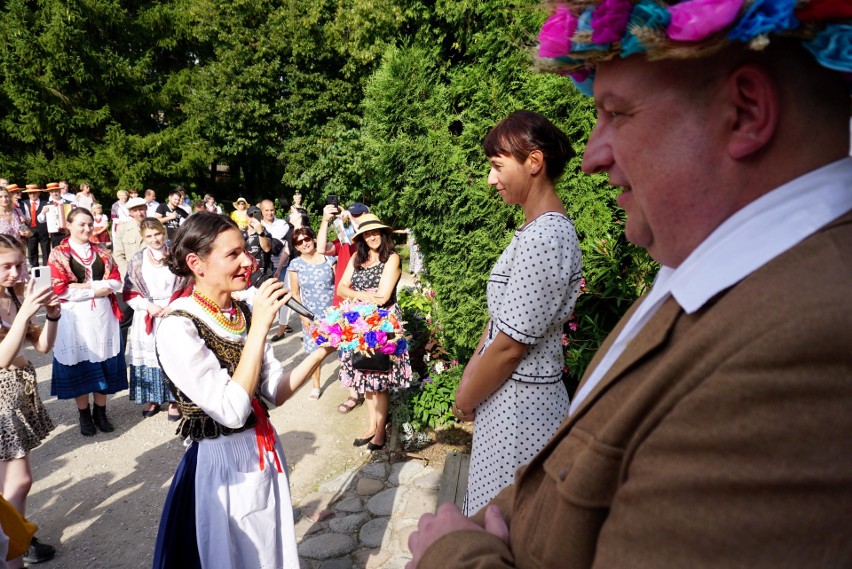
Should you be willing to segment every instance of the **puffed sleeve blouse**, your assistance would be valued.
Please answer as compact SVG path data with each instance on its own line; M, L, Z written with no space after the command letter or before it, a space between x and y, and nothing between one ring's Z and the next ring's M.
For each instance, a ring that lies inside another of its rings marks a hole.
M171 381L188 397L215 421L229 428L240 428L252 412L251 399L243 388L232 380L227 370L223 368L213 352L205 345L192 321L185 317L174 315L163 319L157 331L157 349L163 370ZM272 346L266 343L261 369L260 392L270 405L274 405L278 384L283 372L281 364L274 356ZM175 299L169 307L173 310L184 310L198 317L222 338L234 342L245 343L246 333L235 334L225 330L190 297Z

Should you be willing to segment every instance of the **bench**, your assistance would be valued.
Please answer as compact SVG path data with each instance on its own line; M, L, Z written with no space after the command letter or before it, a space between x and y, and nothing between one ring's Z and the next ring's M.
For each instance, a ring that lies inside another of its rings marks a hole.
M468 473L470 458L469 454L452 451L447 454L444 466L438 499L438 505L449 502L455 503L460 509L462 508L467 488Z

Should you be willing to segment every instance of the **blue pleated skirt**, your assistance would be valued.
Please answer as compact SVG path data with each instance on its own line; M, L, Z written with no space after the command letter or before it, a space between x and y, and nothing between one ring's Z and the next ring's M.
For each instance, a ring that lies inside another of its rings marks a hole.
M69 399L95 392L106 394L113 394L128 388L127 373L124 351L122 349L117 355L100 362L93 362L83 361L73 365L65 365L58 362L54 356L53 361L51 387L51 394L59 399Z

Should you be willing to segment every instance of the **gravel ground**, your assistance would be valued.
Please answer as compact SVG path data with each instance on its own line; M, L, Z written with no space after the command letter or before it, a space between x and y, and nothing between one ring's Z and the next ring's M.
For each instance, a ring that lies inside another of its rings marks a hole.
M51 359L28 346L24 352L37 368L40 394L56 426L50 437L31 453L34 484L29 496L27 516L39 525L38 539L56 546L58 552L54 560L37 566L47 569L137 569L150 567L162 505L173 474L184 450L183 444L174 434L176 423L167 422L165 410L152 418L142 419L140 407L129 401L127 391L111 396L108 403L108 414L117 431L88 438L80 436L77 411L73 401L60 401L50 395ZM315 491L321 483L370 460L369 453L353 447L350 441L362 431L366 411L363 406L346 415L337 414L336 407L348 395L336 382L338 363L331 357L322 368L323 394L319 401L308 400L309 385L303 388L281 407L271 411L272 421L281 436L290 473L291 490L295 501ZM290 368L301 359L301 333L297 331L275 345L275 355ZM290 323L298 327L295 316Z

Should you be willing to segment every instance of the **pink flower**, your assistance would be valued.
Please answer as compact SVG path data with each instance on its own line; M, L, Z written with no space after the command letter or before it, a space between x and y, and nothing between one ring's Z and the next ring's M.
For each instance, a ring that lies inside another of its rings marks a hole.
M672 18L666 34L672 39L679 41L701 41L731 24L737 17L743 5L743 0L689 0L669 7Z
M625 34L632 10L632 3L628 0L605 0L596 7L592 16L592 41L597 44L606 44L619 41Z
M570 343L566 334L563 334L561 340L561 344L564 346L566 346Z
M578 329L578 325L576 321L573 320L569 322L569 329L573 331L575 331Z
M396 345L393 343L387 343L378 348L377 352L384 354L393 354L396 350Z
M540 43L539 50L539 57L544 58L554 58L568 55L570 52L570 39L576 29L577 23L576 19L565 5L559 4L554 12L544 24L538 37Z
M585 278L581 278L580 284L580 288L583 289L587 288L586 287L586 282Z

